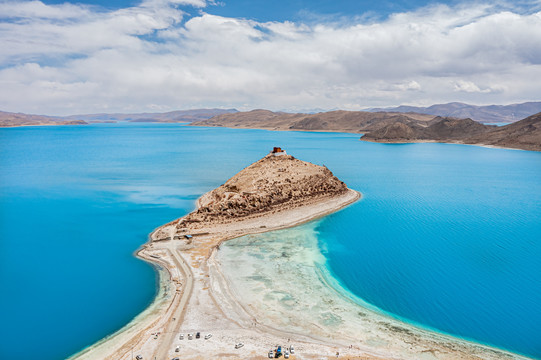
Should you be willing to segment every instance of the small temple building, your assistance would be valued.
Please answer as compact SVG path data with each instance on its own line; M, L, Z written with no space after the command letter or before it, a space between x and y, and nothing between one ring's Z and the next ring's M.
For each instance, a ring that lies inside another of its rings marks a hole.
M282 149L279 147L274 147L271 153L274 156L279 156L286 155L286 151Z

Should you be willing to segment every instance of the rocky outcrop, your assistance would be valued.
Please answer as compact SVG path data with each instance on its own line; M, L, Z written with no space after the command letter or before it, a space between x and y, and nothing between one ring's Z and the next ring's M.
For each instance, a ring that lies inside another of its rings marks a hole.
M541 151L541 113L538 113L517 122L504 126L499 127L487 133L479 135L472 136L464 140L465 143L474 144L481 144L490 145L513 148L527 150Z
M456 139L464 139L465 137L482 134L490 131L496 127L492 126L489 126L481 124L468 118L466 119L444 118L438 117L431 121L425 133L425 136L431 139L439 140Z
M464 139L472 135L479 135L490 131L495 127L480 124L470 119L458 119L437 117L423 126L416 122L395 122L366 134L360 139L366 141L389 142L410 142L418 140L447 142Z
M426 141L488 145L527 150L541 151L541 112L520 121L502 127L483 125L470 119L436 118L428 123L428 126L421 126L413 122L406 123L396 122L370 132L361 137L361 140L368 141L398 143L422 141Z
M295 207L311 201L346 193L348 189L346 185L332 174L329 169L296 159L289 155L275 156L271 153L238 173L224 184L202 196L198 201L198 209L183 218L178 226L180 228L195 223L228 221L234 219L243 218L279 210L284 207Z

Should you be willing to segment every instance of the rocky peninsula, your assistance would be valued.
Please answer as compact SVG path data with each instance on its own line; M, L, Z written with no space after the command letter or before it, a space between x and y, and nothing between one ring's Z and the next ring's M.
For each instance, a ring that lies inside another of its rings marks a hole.
M323 216L347 206L360 198L360 193L350 189L327 168L299 160L279 148L275 148L268 155L244 169L221 186L205 194L197 200L195 210L186 216L159 227L150 236L150 240L137 252L137 256L155 265L160 275L160 290L155 300L146 310L117 332L72 357L74 359L131 359L133 353L147 359L164 359L174 357L179 334L199 330L228 329L237 335L237 339L245 337L252 332L251 326L242 325L241 319L230 319L223 304L218 304L215 299L222 294L224 284L220 275L211 275L219 271L212 261L213 254L222 242L245 234L258 233L294 226ZM215 331L212 340L190 353L183 352L183 358L204 358L237 357L232 340L217 336ZM275 335L260 334L268 339L262 343L273 344ZM253 353L247 343L245 354Z
M231 275L223 269L217 255L223 242L240 236L282 229L310 221L338 210L358 200L361 194L350 189L327 168L299 160L279 148L274 148L268 155L244 169L220 186L198 198L194 211L155 230L146 244L137 252L137 256L153 264L159 272L159 292L151 305L122 329L72 357L72 359L172 359L176 357L188 359L268 359L269 349L276 349L278 344L296 347L290 358L315 359L342 357L353 359L514 359L516 355L417 328L361 306L344 296L318 276L298 292L323 287L322 292L311 293L310 299L322 299L321 304L345 319L339 335L318 322L304 328L295 318L310 319L308 313L279 313L284 325L269 319L262 309L254 308L249 299L233 289ZM286 287L295 288L299 283L287 283ZM276 273L276 281L287 281Z

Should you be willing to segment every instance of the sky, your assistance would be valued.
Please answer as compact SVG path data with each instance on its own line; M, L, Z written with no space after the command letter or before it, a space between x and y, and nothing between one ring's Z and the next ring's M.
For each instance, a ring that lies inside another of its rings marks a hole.
M182 109L207 108L265 109L298 112L340 109L351 110L407 104L421 106L458 101L474 104L506 104L541 100L541 0L496 1L368 0L91 0L72 1L51 0L0 0L0 111L61 115L107 112L162 112Z

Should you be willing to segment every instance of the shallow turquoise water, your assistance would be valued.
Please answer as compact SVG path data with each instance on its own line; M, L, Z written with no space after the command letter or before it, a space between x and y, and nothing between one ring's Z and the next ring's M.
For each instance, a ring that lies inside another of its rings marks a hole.
M0 284L2 291L0 306L2 319L0 353L4 359L25 359L20 350L29 346L39 349L42 359L62 359L118 329L148 305L154 296L156 280L153 268L131 256L152 229L191 210L197 196L217 186L244 167L264 156L272 146L281 146L300 159L326 165L342 180L365 195L361 202L328 217L319 224L320 239L330 270L347 289L382 309L433 328L541 358L541 157L541 153L441 144L386 145L360 142L355 134L281 132L183 127L177 124L102 124L89 126L31 127L0 130Z

